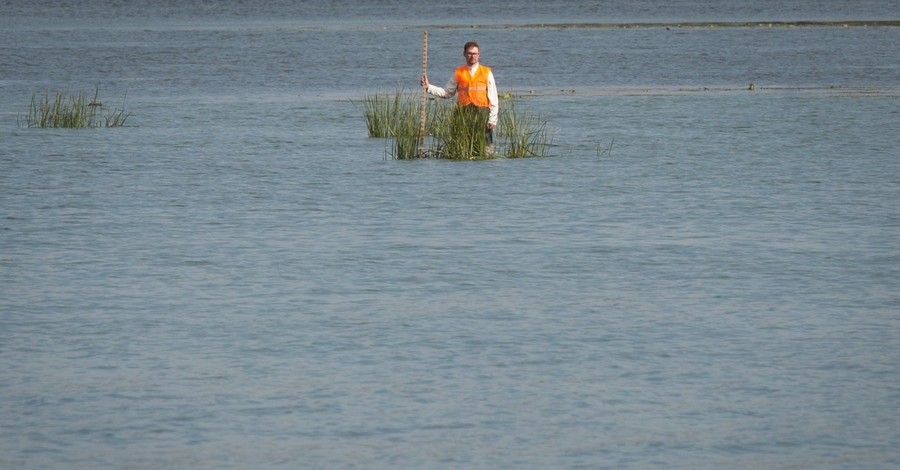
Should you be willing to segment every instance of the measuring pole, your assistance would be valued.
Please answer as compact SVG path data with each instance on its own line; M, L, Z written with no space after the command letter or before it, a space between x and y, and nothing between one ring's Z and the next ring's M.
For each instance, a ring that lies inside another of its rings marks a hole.
M420 127L419 134L419 144L423 147L425 142L426 122L426 104L427 84L423 84L422 90L421 105ZM423 47L422 70L422 77L426 76L427 72L427 60L428 56L427 49L428 40L427 35L427 31L423 31Z

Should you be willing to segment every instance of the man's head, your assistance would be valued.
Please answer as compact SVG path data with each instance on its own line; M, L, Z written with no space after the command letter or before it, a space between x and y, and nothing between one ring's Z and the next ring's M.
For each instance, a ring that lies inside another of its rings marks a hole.
M472 65L477 64L479 60L480 48L477 42L471 41L465 44L464 49L464 56L468 65Z

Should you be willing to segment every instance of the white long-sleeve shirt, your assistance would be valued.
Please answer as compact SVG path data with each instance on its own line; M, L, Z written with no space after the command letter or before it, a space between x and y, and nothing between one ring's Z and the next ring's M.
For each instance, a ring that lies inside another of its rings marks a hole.
M488 73L488 81L487 92L490 105L489 109L490 111L488 122L491 124L496 125L498 121L499 111L499 101L497 89L494 77L492 71ZM451 98L457 93L457 83L454 74L443 88L429 84L427 92L434 96L442 98ZM479 63L469 67L469 71L472 77L479 66Z

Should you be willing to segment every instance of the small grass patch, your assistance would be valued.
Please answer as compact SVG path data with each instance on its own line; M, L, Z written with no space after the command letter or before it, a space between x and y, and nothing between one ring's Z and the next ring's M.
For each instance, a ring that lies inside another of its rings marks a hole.
M99 89L96 89L92 99L88 99L88 95L84 91L71 95L61 91L51 94L48 89L41 98L33 94L25 124L31 128L77 128L122 127L130 114L124 111L124 97L121 108L106 109L99 97Z

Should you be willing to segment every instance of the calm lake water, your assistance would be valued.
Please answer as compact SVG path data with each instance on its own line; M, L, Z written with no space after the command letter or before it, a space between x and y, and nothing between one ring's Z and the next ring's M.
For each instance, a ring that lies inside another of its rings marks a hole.
M900 27L604 27L604 23L899 20L897 5L879 1L521 2L487 9L483 3L381 2L357 7L354 2L133 2L123 7L87 0L67 3L14 1L0 4L0 468L896 468L900 463L900 158ZM521 95L519 106L538 112L555 132L551 158L478 162L398 161L385 158L388 141L368 138L359 101L368 94L418 88L423 28L429 31L429 76L442 83L461 61L462 43L477 40L503 91ZM32 97L48 90L93 91L97 86L105 104L132 112L124 129L28 129L21 123Z

